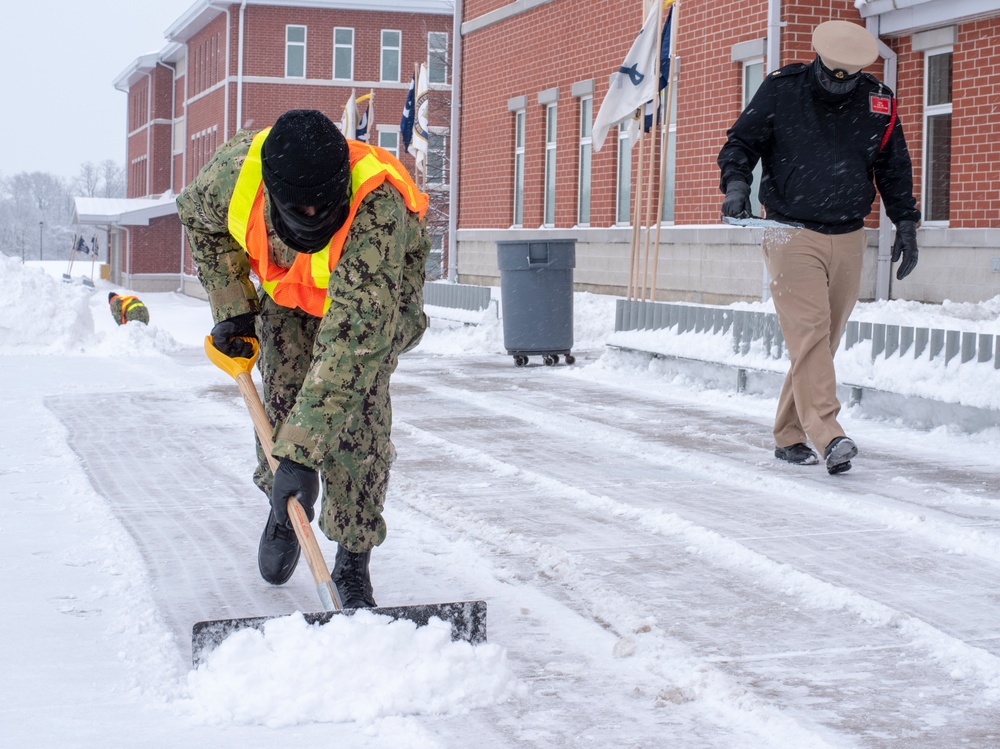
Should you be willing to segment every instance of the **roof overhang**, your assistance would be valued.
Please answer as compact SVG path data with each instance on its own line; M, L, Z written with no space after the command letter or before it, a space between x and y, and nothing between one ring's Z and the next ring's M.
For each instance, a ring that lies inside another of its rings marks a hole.
M885 37L905 36L920 31L963 23L981 18L1000 15L1000 0L870 0L857 8L863 19L876 18L878 22L878 35Z
M177 213L175 196L171 193L167 193L157 198L145 198L123 199L74 197L73 223L79 225L148 226L151 220Z

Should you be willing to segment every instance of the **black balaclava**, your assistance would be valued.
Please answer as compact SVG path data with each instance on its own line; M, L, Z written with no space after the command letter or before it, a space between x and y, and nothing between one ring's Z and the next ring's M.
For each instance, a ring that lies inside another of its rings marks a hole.
M851 74L842 69L832 70L826 67L818 55L812 65L812 81L814 95L823 101L836 104L847 100L853 93L857 87L860 80L861 71Z
M344 223L350 211L350 163L347 142L336 126L321 112L314 110L292 110L280 116L265 139L262 150L262 176L271 204L270 218L275 231L283 242L296 251L311 254L323 249ZM308 217L297 208L316 207L316 214Z

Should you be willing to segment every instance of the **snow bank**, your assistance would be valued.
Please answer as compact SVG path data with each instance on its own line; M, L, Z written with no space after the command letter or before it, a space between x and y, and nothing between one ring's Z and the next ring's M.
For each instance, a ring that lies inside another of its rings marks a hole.
M352 722L366 724L388 717L456 714L504 701L519 690L507 664L506 651L497 645L450 641L450 625L436 618L423 628L404 620L396 620L362 611L352 616L336 616L322 626L307 625L301 613L268 621L263 632L249 628L230 635L188 678L188 697L180 702L196 722L208 724L257 724L274 728L311 722Z
M78 354L102 357L147 356L178 350L179 346L170 333L155 326L134 322L103 332L96 332L92 296L95 290L76 284L65 283L40 267L23 264L18 258L0 255L0 275L5 291L0 324L0 354L34 354L39 355ZM110 310L103 300L97 303L110 317Z

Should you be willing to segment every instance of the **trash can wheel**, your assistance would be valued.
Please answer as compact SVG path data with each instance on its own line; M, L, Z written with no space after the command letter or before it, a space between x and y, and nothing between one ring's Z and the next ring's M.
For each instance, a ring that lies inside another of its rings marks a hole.
M558 363L559 359L559 356L554 354L549 354L544 356L543 357L543 363L547 366L552 366Z
M528 361L528 357L523 355L514 355L514 360L515 366L519 367L523 367L527 365Z
M575 357L571 354L566 354L564 358L565 362L567 365L571 365L575 363Z

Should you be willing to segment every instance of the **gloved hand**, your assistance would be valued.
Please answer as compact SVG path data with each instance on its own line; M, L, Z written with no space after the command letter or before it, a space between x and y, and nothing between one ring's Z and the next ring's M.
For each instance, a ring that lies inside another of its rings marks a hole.
M912 221L900 221L896 227L896 235L892 250L891 262L898 262L902 257L902 261L897 270L896 279L901 280L911 273L918 263L918 249L916 239L916 223Z
M248 358L254 353L252 345L240 337L251 337L256 338L255 325L255 313L245 313L219 322L211 330L211 336L213 344L219 351L231 358L241 357Z
M752 207L749 199L750 191L750 186L744 182L736 181L730 181L726 187L726 196L722 205L722 215L733 218L748 218L752 217Z
M290 496L295 496L304 509L309 520L314 518L314 506L319 493L318 472L286 458L282 458L274 474L270 502L275 518L279 524L289 525L287 510L287 501Z

